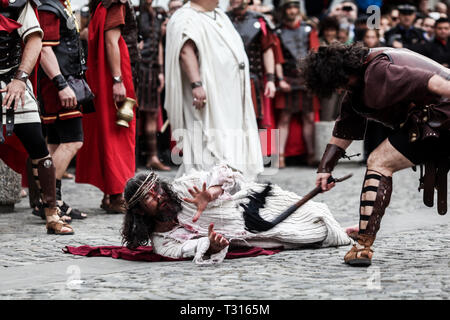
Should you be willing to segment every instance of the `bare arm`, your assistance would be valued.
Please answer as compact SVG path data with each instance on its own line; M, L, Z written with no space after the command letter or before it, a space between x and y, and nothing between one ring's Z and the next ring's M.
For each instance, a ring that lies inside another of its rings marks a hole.
M41 53L41 57L40 64L45 73L49 79L53 79L57 76L62 74L61 73L57 59L51 46L43 46ZM77 102L75 94L71 88L66 84L66 87L63 89L58 91L58 93L62 107L67 108L73 108L77 106Z
M194 41L188 40L184 45L180 53L181 68L185 72L191 83L194 82L201 81L198 59L196 53L195 54L196 48Z
M158 45L159 49L158 54L158 63L160 66L160 70L158 76L158 77L160 84L158 88L158 92L162 92L163 89L165 84L164 69L164 49L162 43L162 41L160 41Z
M33 70L34 66L35 66L40 53L42 48L42 41L40 33L35 32L27 36L25 40L25 44L22 56L21 65L20 63L19 69L28 73L29 75Z
M432 76L434 77L431 77L428 83L428 89L432 92L438 95L446 98L450 98L450 81L446 80L440 76L436 75Z
M37 32L29 34L26 38L21 61L18 70L25 71L28 75L32 72L41 51L42 45L41 33ZM3 100L3 106L10 108L11 104L15 111L19 104L19 99L23 106L25 102L25 92L26 86L23 81L14 79L4 88L0 90L0 92L7 92Z
M120 50L118 42L120 38L121 34L120 28L117 27L112 29L105 31L105 44L106 56L108 63L109 68L111 73L113 77L121 76L121 63ZM118 83L113 83L113 98L115 102L119 102L124 100L126 96L126 90L123 82Z
M345 150L347 149L350 144L351 144L353 140L347 140L339 138L333 136L330 140L329 144L334 144L340 147Z
M263 52L263 58L265 70L266 73L270 73L274 74L275 72L275 60L273 50L271 46L270 48Z
M118 43L121 35L120 27L117 27L112 29L105 31L105 46L106 56L109 68L113 77L116 76L121 76L121 70L120 51Z
M181 67L191 83L201 81L200 71L198 59L196 52L196 48L195 43L191 40L187 40L180 52L180 59ZM194 88L192 91L193 99L193 104L199 111L205 106L206 102L206 93L204 90L203 86Z
M267 74L275 74L275 59L272 47L263 52L263 58L265 70ZM270 80L269 78L266 84L264 95L267 97L272 98L273 98L276 90L274 81Z
M57 59L51 46L44 46L42 49L41 53L41 57L40 64L45 73L48 77L48 78L53 79L53 78L61 73Z

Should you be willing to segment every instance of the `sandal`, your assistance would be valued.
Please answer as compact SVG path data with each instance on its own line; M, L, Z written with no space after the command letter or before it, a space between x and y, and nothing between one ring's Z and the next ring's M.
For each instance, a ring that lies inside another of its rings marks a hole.
M32 211L32 214L36 216L41 218L41 219L45 220L45 213L43 205L40 202L40 204L34 207Z
M40 204L34 207L32 211L32 214L44 220L46 219L45 211L44 207L42 203L40 203ZM69 222L73 219L68 215L65 215L65 213L61 210L60 209L58 214L63 222Z
M55 221L47 222L46 225L47 230L47 234L64 235L73 235L74 233L73 229L70 225L66 223L61 220L57 221ZM64 227L68 228L72 231L65 232L61 232L62 228L64 228Z
M371 261L374 251L370 248L375 238L374 236L364 235L359 234L357 237L357 244L354 244L350 251L345 255L344 259L345 263L352 266L356 266L367 267L371 265Z
M87 218L87 215L79 210L71 207L66 203L63 201L62 200L62 205L58 205L62 213L62 216L66 216L70 217L74 219L83 219Z

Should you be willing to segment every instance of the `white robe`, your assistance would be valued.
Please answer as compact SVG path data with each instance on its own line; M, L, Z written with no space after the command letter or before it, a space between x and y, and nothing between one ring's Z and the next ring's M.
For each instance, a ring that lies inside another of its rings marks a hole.
M350 244L351 240L332 215L326 204L310 201L305 204L284 221L267 231L256 234L246 231L241 203L248 204L248 197L252 191L260 191L266 186L258 183L245 181L243 177L226 166L216 166L209 172L200 171L189 174L175 180L172 184L174 191L182 198L193 198L187 190L195 185L200 189L204 181L208 186L221 185L224 192L218 199L210 203L202 214L197 222L193 223L192 219L197 210L196 205L182 201L182 210L178 215L179 227L170 231L162 233L154 232L151 239L155 252L164 256L175 258L194 258L194 262L201 264L207 264L221 262L225 257L228 247L206 260L205 254L209 247L208 230L209 223L214 223L214 230L227 238L232 245L243 246L258 246L268 249L282 246L286 249L300 248L309 245L316 245L322 247L346 245ZM272 195L266 198L266 205L259 212L263 219L271 221L296 202L302 197L273 185Z
M177 177L192 169L199 170L208 170L218 163L225 163L249 178L254 178L264 170L261 148L255 114L251 97L249 71L249 64L241 38L224 12L219 9L209 12L199 12L191 8L189 1L171 17L167 26L166 55L165 69L166 73L165 106L170 123L173 137L177 142L178 148L183 150L183 159ZM207 97L207 102L204 108L200 111L193 107L192 91L189 80L182 70L180 64L180 51L187 40L193 40L198 50L201 80ZM240 65L245 67L240 70Z

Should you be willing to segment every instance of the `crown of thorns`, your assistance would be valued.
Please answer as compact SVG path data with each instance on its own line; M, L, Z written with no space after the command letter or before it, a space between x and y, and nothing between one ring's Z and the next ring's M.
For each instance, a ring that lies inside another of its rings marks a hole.
M138 188L134 194L127 203L126 206L129 209L133 207L135 205L142 200L142 199L153 187L158 179L156 173L152 172L150 172L139 188Z

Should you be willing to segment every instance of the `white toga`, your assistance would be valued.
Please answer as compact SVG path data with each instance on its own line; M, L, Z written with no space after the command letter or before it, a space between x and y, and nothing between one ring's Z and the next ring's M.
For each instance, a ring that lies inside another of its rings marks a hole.
M245 228L244 220L242 214L244 210L239 204L249 202L247 197L253 191L261 191L266 185L244 180L243 176L224 165L220 165L213 168L210 172L196 171L175 180L172 184L174 191L182 198L193 198L187 190L195 185L200 189L204 181L208 187L221 184L224 192L217 200L209 203L197 222L193 223L192 219L198 208L193 204L182 201L182 210L178 215L179 226L171 231L162 233L154 232L151 239L155 252L164 256L175 258L188 258L193 257L196 263L205 264L222 262L229 247L205 260L205 254L209 247L208 230L209 223L214 223L214 230L223 235L230 241L230 245L245 246L258 246L268 249L282 246L286 249L294 249L314 244L322 247L346 245L350 244L351 240L335 219L325 204L309 201L288 218L270 230L256 234L248 232ZM266 198L266 205L259 212L263 219L271 221L296 202L302 198L291 192L284 190L273 184L272 195Z
M170 18L167 28L167 40L165 69L166 79L166 87L165 106L171 126L172 134L183 154L182 163L178 172L178 177L192 169L199 170L208 170L218 163L224 163L241 172L248 178L254 178L263 171L263 161L255 114L251 97L249 71L249 64L242 40L225 13L219 9L209 12L199 12L192 8L189 1ZM180 67L180 51L187 40L192 40L197 46L201 78L207 98L206 106L200 111L193 107L192 89L189 80Z

